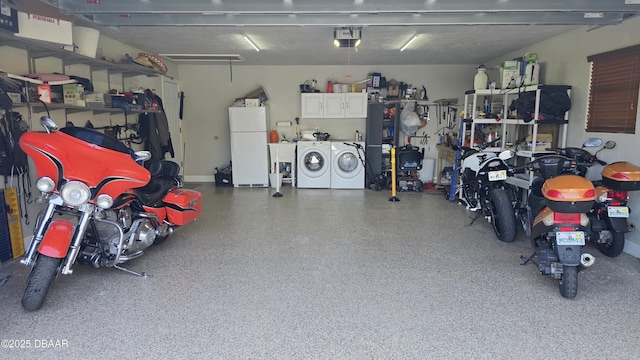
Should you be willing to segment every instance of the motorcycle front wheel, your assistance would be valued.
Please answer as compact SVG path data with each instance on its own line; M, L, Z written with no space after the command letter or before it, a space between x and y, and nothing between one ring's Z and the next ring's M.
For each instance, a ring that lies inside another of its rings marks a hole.
M509 243L514 241L517 234L517 219L508 193L502 189L492 189L489 194L490 205L491 209L491 222L495 233L500 241Z
M608 257L616 257L622 253L624 248L625 242L625 237L624 233L615 232L611 231L611 239L605 243L598 243L597 247L602 254Z
M562 276L559 282L559 286L561 295L565 298L572 299L576 297L578 289L578 266L564 266Z
M40 254L37 259L28 279L27 285L22 300L22 304L23 308L29 311L34 311L41 308L45 300L47 293L57 274L62 261L62 258L54 258Z

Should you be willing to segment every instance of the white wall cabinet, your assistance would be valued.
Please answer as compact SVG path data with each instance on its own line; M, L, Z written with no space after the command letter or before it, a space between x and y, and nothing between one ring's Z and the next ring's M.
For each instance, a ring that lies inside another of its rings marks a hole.
M303 93L301 96L301 118L366 118L368 101L367 93Z

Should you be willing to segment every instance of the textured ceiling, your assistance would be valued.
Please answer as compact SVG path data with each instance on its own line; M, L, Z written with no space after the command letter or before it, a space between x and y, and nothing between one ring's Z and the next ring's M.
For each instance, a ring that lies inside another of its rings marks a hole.
M245 60L237 65L344 65L348 60L351 65L400 65L423 64L479 64L487 60L577 28L576 26L512 26L479 25L473 26L373 26L362 28L362 43L357 50L346 48L337 48L332 45L333 27L157 27L123 27L120 32L102 31L107 35L123 42L156 54L172 54L176 53L199 54L238 54ZM242 37L246 34L261 48L257 53ZM403 53L399 50L415 33L418 37Z
M572 30L582 28L585 32L591 26L613 26L640 13L640 0L461 0L283 0L139 0L1 0L37 12L46 7L68 15L75 15L77 21L91 20L89 24L100 29L104 35L148 52L159 54L238 54L243 60L236 65L401 65L426 64L478 64ZM362 26L362 43L357 49L335 48L332 43L335 26ZM242 38L247 35L262 49L258 53ZM419 36L404 52L399 49L414 35Z

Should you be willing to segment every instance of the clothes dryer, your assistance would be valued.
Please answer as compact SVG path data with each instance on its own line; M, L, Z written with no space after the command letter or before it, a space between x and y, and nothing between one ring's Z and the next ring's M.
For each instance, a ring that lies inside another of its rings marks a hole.
M365 185L365 157L364 142L342 141L333 141L331 156L332 160L331 171L331 189L364 189Z
M298 188L331 188L331 142L325 141L298 141L297 156L298 182Z

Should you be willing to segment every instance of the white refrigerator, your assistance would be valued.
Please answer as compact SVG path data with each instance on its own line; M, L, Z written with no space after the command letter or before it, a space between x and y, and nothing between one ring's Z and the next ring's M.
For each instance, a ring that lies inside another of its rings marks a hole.
M269 187L268 173L269 169L267 135L268 108L262 106L260 107L229 107L230 136L232 168L232 181L234 187Z

